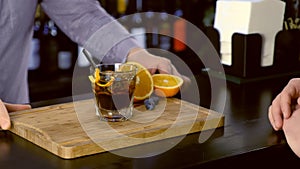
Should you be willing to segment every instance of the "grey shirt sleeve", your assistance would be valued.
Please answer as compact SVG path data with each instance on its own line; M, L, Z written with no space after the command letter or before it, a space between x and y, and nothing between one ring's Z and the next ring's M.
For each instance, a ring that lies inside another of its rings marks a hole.
M112 17L102 8L97 0L43 0L41 5L50 18L53 19L60 29L74 41L85 48L95 57L102 61L107 63L116 62L124 62L129 51L131 49L135 47L139 47L137 43L133 37Z

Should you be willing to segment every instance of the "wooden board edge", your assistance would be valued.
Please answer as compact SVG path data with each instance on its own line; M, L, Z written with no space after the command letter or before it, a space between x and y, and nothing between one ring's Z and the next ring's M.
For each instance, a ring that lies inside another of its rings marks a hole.
M72 147L56 144L57 143L51 141L51 137L40 131L39 130L21 123L12 121L12 125L9 131L19 136L33 144L34 144L51 153L61 158L66 159L72 159L84 156L91 155L99 153L106 151L103 149L91 140L86 140L84 146L76 147ZM36 139L26 137L26 133L28 133L29 132L34 133L39 136L34 138ZM18 123L18 129L14 128L15 123ZM50 148L56 147L56 149L54 150Z
M23 126L17 130L13 127L15 122L12 118L12 127L9 131L18 135L34 144L35 144L53 154L64 159L72 159L89 155L92 155L104 152L107 152L97 144L90 140L90 143L84 145L80 147L68 147L60 145L52 145L50 137L46 135L37 129L27 126L24 123L23 125L19 122L17 122L19 126ZM199 108L205 110L210 111L213 118L207 120L218 120L218 124L215 126L208 126L200 129L193 126L187 134L203 131L224 126L225 117L224 115L208 109L202 107L189 102L183 101L184 103L186 102L190 106L194 108ZM36 108L34 110L30 110L15 112L13 112L13 116L17 116L22 114L31 113L42 112L50 110L53 110L53 108L58 109L62 106L64 106L64 108L69 107L69 108L74 107L74 102L69 102L71 103L66 103ZM39 135L38 140L34 140L26 137L25 135L27 131L32 131ZM175 137L182 136L182 134L178 135L174 135L164 139L174 138ZM56 151L51 150L49 147L54 147L56 146L58 147ZM171 100L177 102L182 100L174 98ZM150 143L156 141L160 140L153 140L145 143Z

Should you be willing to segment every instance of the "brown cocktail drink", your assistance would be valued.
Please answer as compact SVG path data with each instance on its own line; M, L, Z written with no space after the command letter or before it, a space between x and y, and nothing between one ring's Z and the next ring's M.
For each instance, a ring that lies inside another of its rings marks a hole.
M132 116L133 104L133 97L136 81L136 66L129 64L114 64L110 65L99 65L93 72L93 76L92 85L95 98L96 110L100 116L102 120L109 121L123 121L128 119Z

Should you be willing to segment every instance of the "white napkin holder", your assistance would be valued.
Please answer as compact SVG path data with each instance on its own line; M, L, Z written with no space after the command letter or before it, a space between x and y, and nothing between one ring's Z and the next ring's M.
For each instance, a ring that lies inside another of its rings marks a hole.
M275 41L276 34L282 29L283 25L285 8L285 2L278 0L219 0L217 1L215 17L214 28L218 30L220 34L220 48L221 60L222 64L231 66L232 62L232 55L231 57L232 49L232 36L234 33L251 34L257 33L261 35L263 43L262 42L261 67L270 66L274 63L273 62Z

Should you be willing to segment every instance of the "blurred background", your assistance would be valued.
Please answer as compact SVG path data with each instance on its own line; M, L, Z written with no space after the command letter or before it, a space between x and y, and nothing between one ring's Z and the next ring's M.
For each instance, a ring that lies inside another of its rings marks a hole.
M68 38L44 12L39 5L36 12L34 31L34 36L32 42L32 50L28 67L29 75L30 100L33 102L57 98L71 96L72 94L72 76L75 65L82 69L89 69L89 65L83 55L79 55L82 48ZM201 29L212 26L213 22L215 5L215 0L99 0L100 4L106 9L109 14L116 18L140 12L162 12L161 20L167 19L165 14L169 14L184 18ZM176 33L188 38L188 33L184 29L184 25L178 22L171 25L167 24L161 25L152 25L152 32L158 32L145 35L142 42L139 40L141 45L147 48L160 48L174 53L180 57L185 61L197 67L196 71L200 71L199 63L192 61L198 58L184 44L166 36L159 35L160 32L165 31ZM135 17L133 20L123 22L133 22L129 24L135 27L128 28L129 32L137 33L145 31L143 27L139 27L139 19ZM151 15L146 19L151 19Z
M28 67L29 75L29 86L31 102L35 102L45 100L70 96L72 95L72 76L75 65L88 72L89 66L83 55L79 55L82 48L68 38L44 12L38 5L36 13L34 31L34 36L32 42L32 50ZM171 24L167 20L166 14L174 15L186 19L200 29L205 33L209 33L214 22L214 17L216 4L216 0L98 0L107 11L111 15L116 18L121 18L126 15L133 14L140 12L149 12L149 18L143 18L145 22L151 19L151 12L161 12L159 20L166 20L166 24L159 25L151 24L151 32L158 32L144 35L146 36L137 40L146 48L158 48L172 52L181 58L191 69L195 75L200 74L203 66L197 55L181 42L179 42L167 36L160 35L161 32L170 32L170 34L176 34L181 37L185 37L187 41L192 39L192 33L185 30L184 22L181 22L180 19ZM299 29L298 22L298 1L286 1L291 5L287 5L289 13L286 13L284 25L286 29ZM140 26L140 19L137 15L133 20L126 20L121 22L133 22L129 24L135 27L127 28L129 32L136 33L144 33L146 29ZM218 42L214 42L216 39L211 39L217 50L218 48Z

